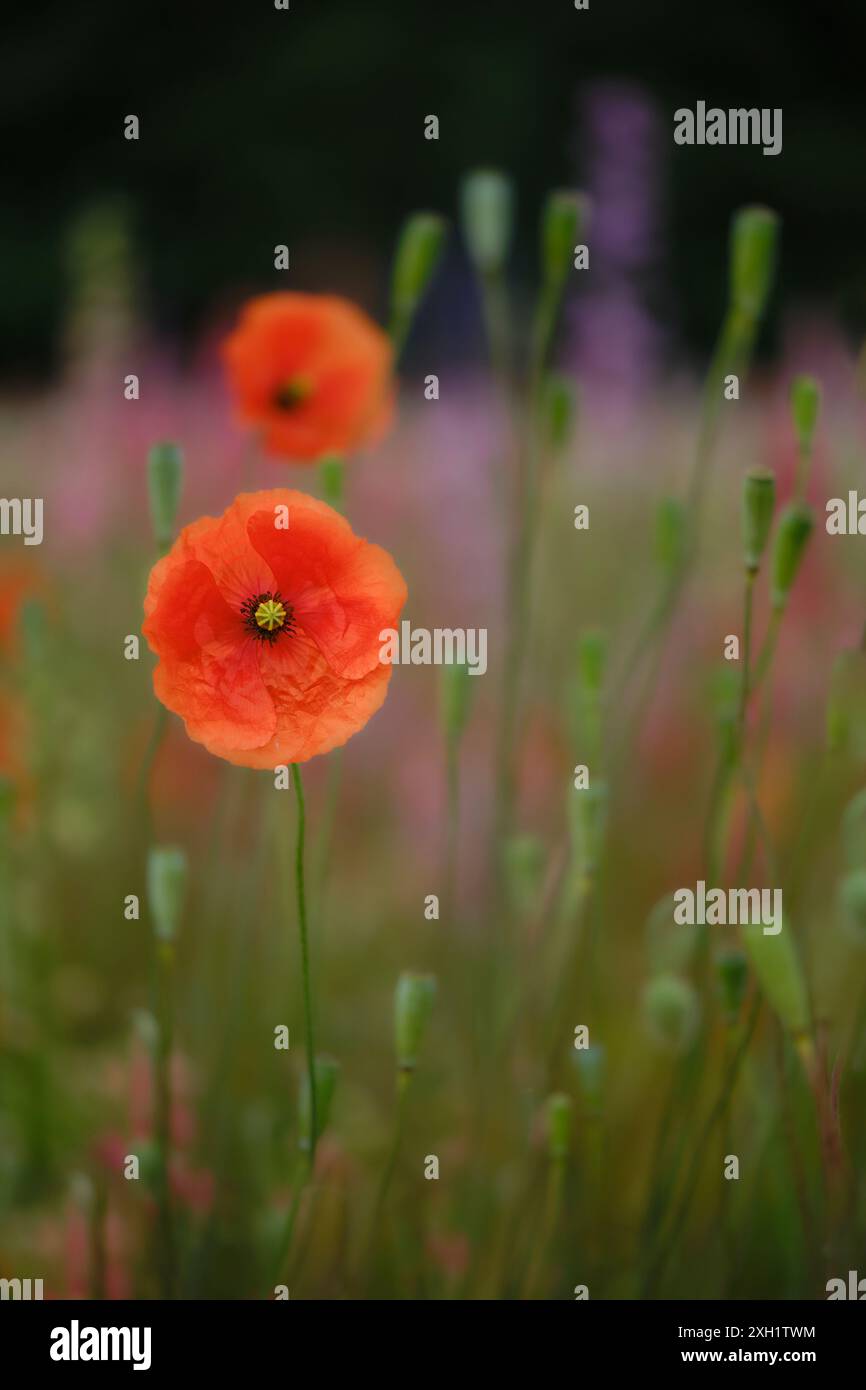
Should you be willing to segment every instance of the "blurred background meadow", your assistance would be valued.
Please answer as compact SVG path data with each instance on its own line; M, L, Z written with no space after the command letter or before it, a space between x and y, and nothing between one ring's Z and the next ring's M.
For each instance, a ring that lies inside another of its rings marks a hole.
M866 558L862 537L827 535L824 504L864 485L866 288L861 160L866 120L856 71L866 20L853 4L839 6L836 38L815 44L813 7L721 8L693 25L691 6L475 7L456 17L381 3L231 7L141 22L112 5L18 7L3 47L0 118L14 153L0 228L0 424L4 496L44 497L44 544L0 537L0 1278L41 1277L51 1298L310 1298L559 1298L825 1298L827 1280L866 1266L866 715ZM311 1179L304 1169L303 1016L295 910L279 847L295 843L296 805L271 776L214 760L172 718L153 759L152 656L125 660L156 549L148 514L148 450L172 439L185 457L179 525L224 510L239 491L283 485L322 493L318 470L262 458L234 417L218 349L246 299L277 288L341 294L389 324L395 249L407 217L420 208L448 218L448 235L399 362L395 424L380 444L347 460L344 507L355 531L388 549L405 575L413 627L488 629L489 670L467 681L431 666L396 668L383 709L342 751L305 764L317 1044L340 1068ZM784 889L785 931L755 943L731 927L676 927L669 895L696 882ZM775 523L755 586L752 657L762 682L742 713L743 662L723 659L727 634L743 634L742 491L755 469L775 477ZM784 152L675 147L672 111L696 102L784 109ZM718 332L738 293L728 242L735 213L758 203L779 215L759 308L734 345ZM154 844L181 848L189 873L168 1002L158 989L145 867ZM590 263L555 284L555 332L541 353L552 189L576 189ZM405 970L437 978L412 1085L398 1088L394 991ZM815 514L782 617L773 619L771 574L790 502ZM724 400L720 363L740 373L740 399ZM479 218L502 254L480 264ZM169 1142L157 1133L169 1075ZM123 140L126 114L140 116L140 140ZM279 243L290 246L291 270L273 269ZM127 374L139 375L140 400L123 398ZM439 116L439 140L424 140L427 114Z

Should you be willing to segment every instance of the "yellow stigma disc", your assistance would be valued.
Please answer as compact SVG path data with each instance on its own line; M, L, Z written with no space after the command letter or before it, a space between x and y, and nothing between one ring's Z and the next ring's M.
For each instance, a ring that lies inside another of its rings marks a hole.
M271 632L282 627L286 619L286 611L282 603L273 599L269 599L259 604L254 615L256 624L261 628Z

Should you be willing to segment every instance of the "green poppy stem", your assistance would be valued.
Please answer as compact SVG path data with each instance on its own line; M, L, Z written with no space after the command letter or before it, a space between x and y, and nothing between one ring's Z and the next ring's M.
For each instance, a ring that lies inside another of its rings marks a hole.
M311 1125L310 1129L309 1172L313 1173L318 1132L317 1096L315 1073L314 1024L312 1000L308 925L304 867L306 828L305 802L302 779L299 764L292 764L291 772L298 810L298 819L295 866L295 879L301 952L305 1023L305 1037L307 1068L309 1083Z

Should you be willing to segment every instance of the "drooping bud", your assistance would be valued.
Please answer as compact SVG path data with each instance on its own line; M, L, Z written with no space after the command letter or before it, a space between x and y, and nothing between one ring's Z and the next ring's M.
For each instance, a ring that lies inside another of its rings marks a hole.
M510 178L498 170L482 169L469 173L462 182L460 198L462 227L471 261L482 276L500 273L504 268L512 236L513 222L513 185Z
M779 228L779 217L768 208L758 206L743 208L735 214L732 221L730 247L730 284L729 288L731 307L756 323L763 313L774 279Z
M564 1093L555 1093L549 1097L547 1104L547 1131L548 1155L552 1161L563 1161L568 1157L571 1132L573 1104L570 1096Z
M317 1055L314 1059L314 1079L316 1091L316 1138L317 1142L328 1126L334 1095L340 1068L336 1060L326 1055ZM309 1073L305 1070L301 1079L298 1106L299 1148L309 1152L312 1132L312 1111L309 1078Z
M769 538L775 505L775 479L772 473L760 469L748 473L743 481L741 518L745 568L749 574L757 573Z
M814 526L814 515L809 507L799 503L792 503L786 508L781 517L775 539L772 560L772 601L774 608L781 609L785 607Z
M391 296L392 337L398 354L408 333L412 320L432 277L441 255L447 230L446 220L436 213L420 212L411 215L406 221L399 237L393 270Z
M154 847L149 851L147 865L148 903L154 926L155 935L160 941L169 942L174 940L182 917L185 903L188 870L186 856L181 849L172 847Z
M811 454L814 433L820 409L821 397L821 388L817 380L809 375L800 375L793 380L791 388L791 405L793 420L799 448L802 454Z
M183 483L183 459L181 451L175 444L167 442L155 445L150 449L148 457L148 481L151 517L154 535L159 549L163 553L169 549L173 540L175 524Z
M395 1040L397 1064L400 1071L407 1072L414 1070L428 1022L436 992L436 980L434 976L404 972L400 977L396 988L394 1006Z

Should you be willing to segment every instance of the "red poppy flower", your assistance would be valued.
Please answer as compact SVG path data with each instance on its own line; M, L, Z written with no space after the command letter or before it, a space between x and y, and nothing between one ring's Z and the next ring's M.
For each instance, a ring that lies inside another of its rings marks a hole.
M325 504L297 491L279 489L238 496L221 518L204 517L183 530L171 550L152 570L145 602L144 636L160 660L153 677L156 696L183 719L190 738L232 763L263 769L305 760L341 745L363 726L384 701L391 668L380 661L380 630L396 627L407 587L389 554L355 535L344 518Z
M292 459L313 461L328 453L345 453L377 439L387 426L392 412L391 369L393 352L387 335L353 304L338 297L283 292L256 298L243 309L239 325L223 344L223 354L241 422L258 427L265 451Z

